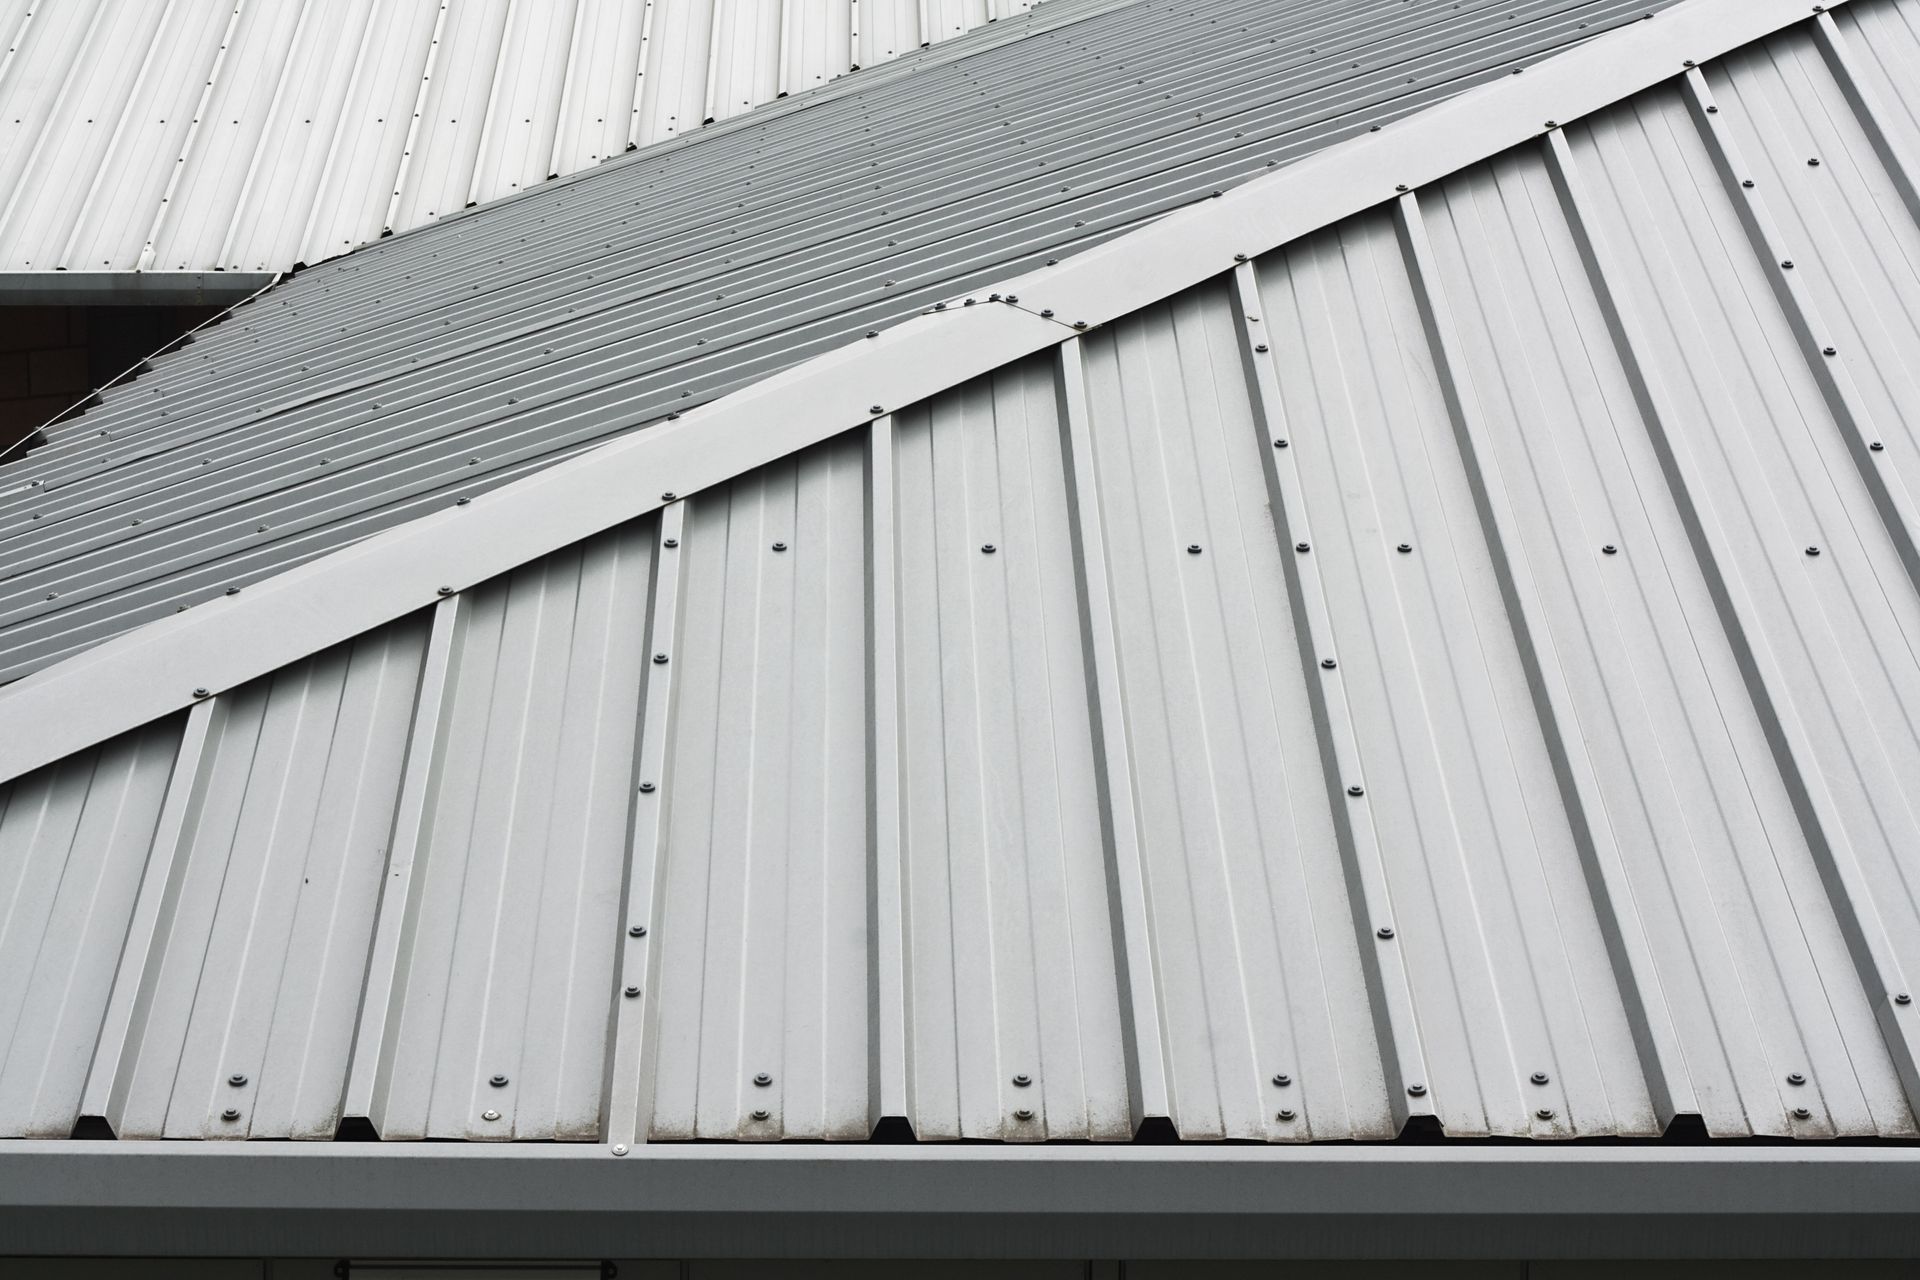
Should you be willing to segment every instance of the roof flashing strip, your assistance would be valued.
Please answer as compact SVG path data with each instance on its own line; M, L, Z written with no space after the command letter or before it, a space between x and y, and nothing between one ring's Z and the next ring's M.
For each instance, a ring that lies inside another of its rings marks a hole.
M1539 136L1554 122L1575 120L1815 14L1802 0L1687 0L1672 8L1453 99L1157 221L1006 286L1003 306L949 307L828 353L685 414L683 418L606 444L459 507L409 523L221 599L138 629L27 677L0 693L0 781L11 779L193 703L195 688L226 690L434 602L446 583L462 589L660 507L663 493L691 494L830 437L1225 273L1249 259Z

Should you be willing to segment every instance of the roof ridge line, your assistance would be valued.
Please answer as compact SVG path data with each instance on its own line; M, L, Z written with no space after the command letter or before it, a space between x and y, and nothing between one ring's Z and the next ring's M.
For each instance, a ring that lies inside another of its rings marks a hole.
M1017 277L984 306L946 303L887 330L831 350L688 412L679 420L613 440L455 507L408 522L204 605L147 624L27 676L0 693L0 780L4 782L425 607L436 600L841 433L1221 275L1234 265L1453 173L1842 3L1809 6L1804 0L1686 0L1652 19L1613 30L1535 65L1535 75L1502 78L1135 229L1065 261ZM484 515L487 537L471 524Z

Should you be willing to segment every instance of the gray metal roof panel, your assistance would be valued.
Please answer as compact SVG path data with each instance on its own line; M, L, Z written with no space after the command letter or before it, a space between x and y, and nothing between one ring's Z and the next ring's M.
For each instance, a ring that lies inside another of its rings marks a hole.
M653 157L643 154L298 276L116 391L46 448L1 470L0 541L11 572L0 592L0 639L12 656L0 671L15 676L138 621L203 598L208 575L231 585L403 518L402 501L490 482L496 471L657 420L948 297L1111 237L1153 216L1625 19L1630 7L1615 0L1541 0L1518 16L1508 7L1225 5L1204 24L1174 5L1132 5L965 57L959 40L944 59L860 93L844 89ZM870 132L872 185L846 182L847 140ZM1013 156L1035 157L1033 178L1008 173Z

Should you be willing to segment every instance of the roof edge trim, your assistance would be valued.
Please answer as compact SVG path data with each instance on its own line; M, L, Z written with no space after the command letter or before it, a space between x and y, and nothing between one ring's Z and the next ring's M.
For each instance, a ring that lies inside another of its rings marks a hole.
M0 782L17 777L427 606L440 598L799 450L1225 273L1237 264L1513 147L1829 8L1794 0L1687 0L1679 5L1411 116L1016 280L1006 291L1016 302L940 310L831 351L693 410L680 420L610 442L454 508L418 519L191 610L147 624L0 689Z
M272 271L246 272L160 271L0 272L0 306L81 305L228 305L241 302L275 282L280 274Z

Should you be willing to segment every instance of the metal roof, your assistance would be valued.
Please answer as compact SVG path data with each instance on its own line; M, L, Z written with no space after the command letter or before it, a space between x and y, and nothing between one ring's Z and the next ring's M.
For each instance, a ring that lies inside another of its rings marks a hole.
M1913 1138L1920 952L1916 819L1902 783L1920 764L1912 478L1916 172L1920 0L1857 0L1810 17L1788 0L1698 0L1000 287L1000 301L919 316L626 439L113 641L0 690L0 872L11 886L0 963L28 980L0 991L0 1129L54 1138L98 1120L122 1138L254 1136L577 1140L619 1157L666 1139L857 1139L904 1123L920 1138L1122 1140L1142 1130L1269 1143L1388 1137L1420 1118L1452 1137L1650 1137L1692 1115L1714 1136Z
M916 70L882 68L868 89L856 78L652 153L646 151L298 274L51 434L53 443L0 470L0 679L15 677L139 623L209 599L755 381L955 295L1100 242L1213 192L1433 103L1645 11L1626 0L1370 1L1366 3L1151 0L1057 25L971 53L960 40Z
M592 166L606 158L686 132L1029 10L1031 0L794 0L746 4L720 0L360 0L263 3L259 0L60 0L5 0L0 5L0 191L0 274L285 270Z

